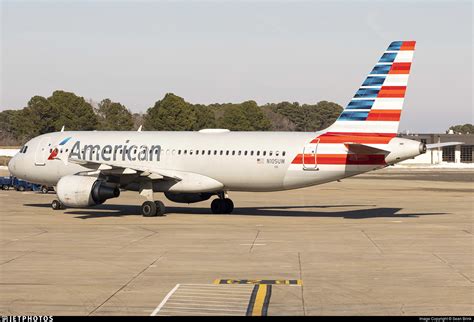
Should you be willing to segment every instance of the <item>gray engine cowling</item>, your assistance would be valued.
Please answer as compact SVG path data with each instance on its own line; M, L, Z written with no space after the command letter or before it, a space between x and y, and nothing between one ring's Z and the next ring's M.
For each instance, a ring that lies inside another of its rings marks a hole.
M94 177L71 175L61 177L57 184L56 190L59 201L67 207L84 207L101 204L108 199L118 197L120 194L118 187L109 185L104 181L98 180Z
M168 200L179 203L194 203L207 200L214 194L212 193L176 193L166 192L164 193L166 197Z

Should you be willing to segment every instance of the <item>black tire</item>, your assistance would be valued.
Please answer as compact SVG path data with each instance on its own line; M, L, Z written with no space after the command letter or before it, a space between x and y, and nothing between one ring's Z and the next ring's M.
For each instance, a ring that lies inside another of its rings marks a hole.
M44 186L41 188L41 192L44 194L47 194L49 191L48 187Z
M150 201L147 201L142 204L142 215L145 217L152 217L157 215L157 204L156 206L155 202Z
M9 190L9 186L7 185L3 185L2 188L4 190Z
M25 191L25 187L23 186L19 186L18 189L18 191L23 192Z
M155 204L157 208L156 211L156 216L164 216L166 212L166 208L163 202L159 201L155 201Z
M222 199L214 199L211 204L211 209L212 213L217 214L221 214L225 213L226 208L226 204L224 200Z
M225 207L225 212L223 213L229 214L233 212L234 208L234 204L232 200L228 198L226 198L224 199Z
M59 210L63 208L63 207L60 201L56 200L53 200L51 204L52 209L55 210Z

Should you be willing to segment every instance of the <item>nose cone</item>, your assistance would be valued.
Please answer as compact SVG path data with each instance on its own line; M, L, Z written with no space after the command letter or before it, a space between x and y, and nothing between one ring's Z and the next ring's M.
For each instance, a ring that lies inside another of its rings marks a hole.
M16 158L14 157L9 161L8 166L9 172L13 175L15 175L16 171Z

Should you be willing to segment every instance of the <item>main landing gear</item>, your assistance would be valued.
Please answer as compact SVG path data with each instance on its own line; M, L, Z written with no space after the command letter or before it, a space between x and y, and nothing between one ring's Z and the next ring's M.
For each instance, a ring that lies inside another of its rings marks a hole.
M227 198L226 197L224 193L218 193L219 199L214 199L211 204L211 209L212 213L217 214L231 214L234 208L234 205L231 199Z
M141 211L143 216L145 217L164 216L166 209L164 204L160 201L154 201L153 193L153 189L151 181L145 181L140 184L139 191L140 195L148 199L142 204Z
M160 201L145 201L142 205L142 214L144 217L163 216L165 213L166 209L164 204Z

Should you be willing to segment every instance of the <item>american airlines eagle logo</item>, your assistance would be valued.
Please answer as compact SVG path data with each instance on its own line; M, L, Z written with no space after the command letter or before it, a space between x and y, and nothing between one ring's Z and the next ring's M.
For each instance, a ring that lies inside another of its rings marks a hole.
M68 137L64 139L58 144L58 146L53 149L48 158L48 160L53 160L57 157L59 150L59 148L57 147L65 145L72 137Z

